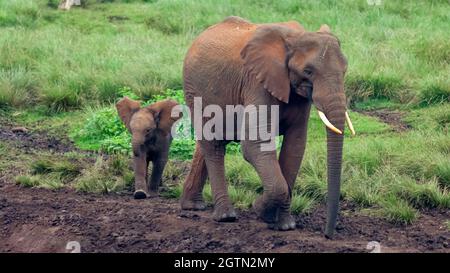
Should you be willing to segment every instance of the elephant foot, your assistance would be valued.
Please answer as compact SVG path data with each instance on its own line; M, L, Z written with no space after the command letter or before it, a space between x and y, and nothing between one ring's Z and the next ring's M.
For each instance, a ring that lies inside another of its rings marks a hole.
M143 199L147 198L147 193L143 190L136 190L134 193L134 198L137 199Z
M180 203L182 211L183 210L205 210L206 208L206 204L204 201L200 200L193 200L181 199Z
M237 215L232 205L228 205L230 206L215 206L215 208L213 214L213 219L218 222L233 222L237 220Z
M278 207L273 204L269 204L269 205L264 201L262 196L259 196L254 202L252 206L256 213L258 217L262 220L267 223L275 223L277 219L278 211Z
M296 227L296 223L294 219L289 213L290 212L280 212L277 220L275 223L271 223L268 225L269 229L277 230L282 231L294 230Z

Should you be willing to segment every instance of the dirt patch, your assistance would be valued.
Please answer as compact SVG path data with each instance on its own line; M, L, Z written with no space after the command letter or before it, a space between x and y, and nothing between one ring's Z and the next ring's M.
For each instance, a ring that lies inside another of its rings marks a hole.
M0 141L6 141L13 145L17 148L28 152L31 150L46 150L46 151L62 153L73 151L82 152L74 146L73 142L68 139L54 137L49 135L45 132L24 130L16 130L17 126L10 125L6 124L1 124L0 131Z
M392 110L383 109L379 109L381 110L365 111L358 111L357 109L357 112L370 116L378 118L381 121L388 124L392 127L394 131L400 132L408 130L412 128L410 125L403 121L403 116L405 115L401 112Z
M450 232L444 222L450 218L450 210L424 210L412 226L395 226L382 219L361 214L357 208L348 203L343 203L335 240L325 239L322 232L325 222L326 210L324 205L320 205L308 215L296 217L297 230L285 232L270 231L251 211L239 211L239 221L234 223L216 223L211 218L212 208L202 212L181 211L177 201L160 197L143 200L133 200L131 192L106 195L78 193L71 189L53 190L21 187L12 182L12 178L20 171L12 167L0 175L0 252L67 252L66 247L68 242L75 241L80 242L82 252L368 252L367 246L369 242L374 241L381 243L381 252L450 252ZM12 132L12 126L2 126L0 130L0 141L5 141L22 151L38 154L49 150L58 153L77 150L69 141L52 137L40 132Z
M33 188L23 188L0 180L0 252L66 252L66 244L70 241L80 241L82 252L367 252L367 242L374 241L381 243L381 252L450 252L450 233L443 222L450 217L449 211L423 211L415 224L405 227L398 227L376 218L361 215L349 204L343 204L341 216L337 229L337 234L334 240L324 239L322 229L325 222L325 206L320 206L309 215L296 217L298 227L295 231L277 232L267 229L265 224L258 221L252 212L239 211L239 222L233 223L216 223L211 220L211 208L203 212L185 212L180 210L177 201L163 198L157 198L142 200L133 200L131 194L111 195L80 194L70 190L53 191Z

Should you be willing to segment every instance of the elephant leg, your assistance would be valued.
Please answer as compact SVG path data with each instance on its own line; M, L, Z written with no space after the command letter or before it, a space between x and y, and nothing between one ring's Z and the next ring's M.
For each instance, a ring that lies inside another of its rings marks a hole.
M153 162L152 174L151 175L149 186L149 193L151 197L159 196L158 195L158 189L161 182L164 169L165 166L167 162L167 160L161 159L155 159Z
M197 142L191 165L191 168L188 175L185 180L183 188L183 191L180 203L182 209L187 210L203 210L207 207L203 199L203 190L207 177L207 169L204 156L202 155L200 146Z
M294 188L299 169L302 161L305 149L306 143L306 127L303 131L299 128L295 128L295 130L288 130L284 136L279 158L279 162L281 170L289 188L289 193L292 197L292 192Z
M134 160L133 158L134 163L135 183L135 187L134 198L137 199L144 199L148 196L147 187L147 174L148 162L146 157L145 154L142 154L138 156L134 156Z
M225 157L225 143L200 140L201 153L204 155L208 174L210 179L214 202L214 207L213 220L220 222L231 222L236 220L237 216L235 211L229 199L227 185L225 178L224 155Z
M260 147L261 141L252 141L246 140L242 142L242 148L245 158L256 170L263 183L264 189L263 194L255 200L253 206L259 218L260 218L269 224L269 228L280 230L287 230L294 229L296 225L295 221L289 212L290 204L290 199L288 186L282 172L276 156L276 151L261 151Z

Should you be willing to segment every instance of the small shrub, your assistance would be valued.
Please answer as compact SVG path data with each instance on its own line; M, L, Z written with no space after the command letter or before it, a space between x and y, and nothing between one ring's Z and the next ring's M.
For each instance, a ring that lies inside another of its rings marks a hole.
M74 184L75 189L79 191L86 192L107 193L125 190L130 188L133 181L131 180L132 174L132 170L130 170L122 160L126 159L111 158L105 159L99 156L95 164L83 170L80 176L75 179ZM119 166L119 170L115 169Z
M34 103L37 90L39 89L38 84L33 74L25 69L19 67L19 68L9 70L0 68L0 108L6 106L19 107L23 107Z
M448 157L446 158L441 158L435 162L435 164L432 169L431 174L432 175L436 175L437 179L442 186L443 187L450 189L450 161Z
M67 89L62 89L65 87L59 86L61 87L55 86L57 87L52 87L48 89L43 90L42 95L40 99L41 102L48 107L49 111L54 112L61 112L66 111L77 108L81 105L81 99L79 95L75 92L71 90Z
M163 179L164 183L169 182L167 183L173 182L177 183L179 182L183 182L185 177L186 176L188 172L190 167L190 163L186 161L173 160L169 160L166 165L165 170L164 168Z
M169 186L166 190L161 192L161 196L166 198L179 199L181 196L182 190L183 188L182 183L180 183L173 185Z
M58 189L63 187L64 185L61 178L59 174L49 173L50 174L43 175L21 176L16 177L16 183L22 186L27 187L36 187L50 189Z
M52 161L47 159L40 159L35 161L31 165L31 170L33 174L42 174L57 173L63 178L68 179L72 179L81 173L81 168L78 164L70 162L66 160L60 160L62 159Z
M33 162L31 166L32 172L35 174L44 174L52 172L54 167L54 163L48 160L38 160L34 162Z
M16 183L22 186L27 187L33 187L38 185L38 181L34 179L29 176L19 176L15 178L16 182Z
M229 183L237 187L249 190L260 193L262 192L262 184L258 175L253 167L243 159L242 155L230 155L226 157L225 166L226 178Z
M359 186L361 187L356 187L346 193L346 199L356 203L357 204L362 207L369 207L375 205L379 202L380 197L380 193L376 190L365 186Z
M408 89L403 83L401 79L389 76L381 75L361 77L347 77L346 82L346 91L349 98L352 102L364 101L370 98L381 99L399 100L398 94L401 93L401 90Z
M411 224L418 216L418 212L414 208L410 207L408 203L405 201L392 196L388 196L385 200L382 201L382 215L390 222L399 225Z
M195 149L195 140L193 139L175 139L172 143L170 147L170 157L187 160L188 159L192 159L193 154Z
M325 180L318 177L308 176L307 175L304 179L300 179L297 183L299 185L297 191L302 193L303 195L319 201L325 201L327 193L327 187L326 178Z
M449 103L450 101L450 87L447 83L447 85L441 85L433 84L429 86L426 86L421 92L421 105L426 106L432 104L436 104Z
M242 209L247 209L251 208L253 202L256 198L257 195L255 191L250 191L243 188L236 187L232 185L229 185L228 190L229 196L231 201L235 207Z
M315 200L314 199L307 196L295 194L292 197L291 202L291 206L290 208L292 213L297 215L299 214L303 214L307 213L313 208L315 204Z
M405 180L393 186L393 190L397 195L400 198L406 201L411 205L417 208L430 208L441 207L446 208L447 204L447 199L449 194L441 191L437 182L435 181L427 182L419 184L412 180Z

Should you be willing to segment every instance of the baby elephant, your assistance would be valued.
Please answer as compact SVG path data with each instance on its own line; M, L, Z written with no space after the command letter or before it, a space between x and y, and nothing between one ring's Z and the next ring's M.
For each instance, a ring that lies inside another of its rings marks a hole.
M132 135L132 147L134 164L135 182L135 186L134 199L143 199L149 196L157 196L164 168L168 160L169 147L172 140L171 132L171 128L175 121L181 117L181 112L177 118L171 117L171 112L173 107L179 104L175 101L169 99L157 102L148 106L141 108L140 103L127 97L123 97L116 105L119 116L129 131ZM152 173L149 183L147 182L148 162L152 160L153 166Z

